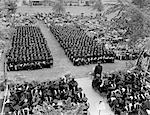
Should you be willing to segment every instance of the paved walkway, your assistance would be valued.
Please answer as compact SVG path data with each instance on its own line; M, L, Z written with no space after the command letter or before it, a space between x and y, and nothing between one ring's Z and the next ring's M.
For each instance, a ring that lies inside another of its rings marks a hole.
M101 101L105 104L103 105L104 107L104 111L103 109L100 113L100 115L114 115L114 114L111 110L109 106L106 102L106 99L102 97L96 92L94 91L91 85L92 80L89 76L88 78L80 78L76 79L79 85L79 86L83 88L83 91L86 95L88 99L88 101L90 104L89 112L90 110L90 115L99 115L99 111L98 109L99 105L99 101Z

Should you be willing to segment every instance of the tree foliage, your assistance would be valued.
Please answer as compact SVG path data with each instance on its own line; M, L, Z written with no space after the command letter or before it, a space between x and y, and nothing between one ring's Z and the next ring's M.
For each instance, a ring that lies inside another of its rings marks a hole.
M143 8L145 4L146 0L132 0L132 3L135 5L140 6L138 7Z
M10 1L6 2L5 3L5 9L7 9L8 13L13 14L16 12L17 6L16 2Z
M149 6L150 8L150 0L132 0L132 3L140 8L143 8Z
M117 0L117 3L108 3L104 5L109 7L105 12L106 15L113 14L111 13L116 13L117 11L117 15L115 16L119 16L122 12L126 11L129 7L129 5L124 3L122 0Z
M141 6L140 8L135 6L133 5L135 4L130 3L126 0L117 0L117 3L111 4L105 4L111 7L108 8L108 10L106 10L105 14L108 15L114 13L116 13L115 17L114 15L115 20L114 23L116 23L117 27L115 28L123 28L127 30L125 36L126 37L130 38L130 45L133 44L134 44L140 39L142 39L146 37L147 36L146 33L148 34L149 33L144 31L146 30L150 30L149 29L144 27L148 24L146 24L147 20L149 23L148 15L141 11Z
M96 11L100 12L104 10L104 7L101 0L97 0L95 4L93 6L93 10L98 10Z
M2 5L1 9L2 8L0 13L2 14L0 15L5 15L5 17L7 21L8 24L9 22L11 26L12 25L15 23L12 21L12 14L15 14L17 7L17 5L15 1L10 1L10 0L6 2ZM15 30L15 29L10 27L9 29L6 25L4 26L1 21L0 23L0 39L6 41L4 40L9 40L14 32Z
M53 7L53 11L58 14L63 14L65 12L65 8L63 4L63 0L58 0Z

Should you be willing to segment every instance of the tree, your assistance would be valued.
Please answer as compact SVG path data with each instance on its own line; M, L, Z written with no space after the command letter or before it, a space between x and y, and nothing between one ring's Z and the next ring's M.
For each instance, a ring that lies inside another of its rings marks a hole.
M145 23L148 19L149 21L149 15L145 14L145 12L144 12L140 9L130 2L127 1L129 0L117 0L117 3L110 4L106 4L107 6L111 6L106 10L105 14L108 15L114 13L115 13L117 14L113 17L119 19L116 21L121 22L121 23L118 24L119 26L122 25L124 29L125 28L127 29L127 33L126 33L129 37L130 38L130 42L128 43L133 44L134 44L140 39L144 38L146 35L144 34L145 32L144 33ZM122 24L122 21L123 22L126 21L125 25Z
M2 11L5 7L5 3L2 3L1 1L0 6L0 11Z
M104 9L104 7L101 0L97 0L93 6L93 10L97 10L98 12L102 12Z
M8 1L6 2L5 3L5 8L7 11L7 18L9 19L9 23L10 21L12 28L14 26L15 16L12 16L12 13L14 15L16 13L17 7L16 1Z
M47 6L45 5L49 6L49 2L51 1L47 0L44 0L44 6Z
M7 14L7 10L5 9L3 8L5 7L1 7L0 10L0 17L2 17ZM4 6L5 6L5 5L4 4Z
M125 2L121 0L117 0L117 2L115 3L111 3L103 4L109 8L105 11L106 16L107 15L114 13L118 13L114 16L116 17L120 15L122 13L128 10L129 6L130 5L123 3Z
M13 14L16 12L17 6L16 2L14 1L7 1L9 2L5 2L5 9L7 9L8 13Z
M148 36L150 36L150 13L149 15L150 7L150 1L148 0L133 0L133 2L129 2L128 0L116 0L119 1L115 4L107 4L110 6L106 12L106 14L117 13L115 16L116 21L118 25L119 28L120 24L122 24L117 22L127 22L122 26L127 29L126 35L128 35L130 39L129 45L134 46L139 44L135 44L140 40L144 42L145 41L141 39L144 38ZM146 44L142 45L139 57L138 58L135 67L136 69L137 67L142 69L143 67L142 62L143 64L143 57L145 50ZM149 41L147 46L149 46ZM149 63L150 63L150 62L146 62ZM117 16L117 20L116 18ZM140 44L142 44L141 42ZM144 3L141 3L142 2Z
M131 2L135 5L139 6L139 8L143 8L145 4L146 0L134 0Z
M62 14L66 11L65 10L63 3L63 0L58 0L58 3L57 1L53 7L53 11L58 14Z

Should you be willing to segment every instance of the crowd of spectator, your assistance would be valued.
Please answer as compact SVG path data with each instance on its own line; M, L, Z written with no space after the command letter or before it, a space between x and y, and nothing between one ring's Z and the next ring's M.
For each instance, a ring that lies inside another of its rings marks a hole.
M114 59L121 60L134 60L138 58L139 52L139 51L131 49L132 50L121 49L123 50L116 50L114 51L116 55L116 58Z
M105 45L109 48L113 50L116 55L115 59L120 60L133 60L137 59L140 51L139 49L141 48L138 46L132 46L134 45L130 46L129 46L127 41L125 39L121 38L120 39L116 40L118 39L115 40L111 39L105 40Z
M107 98L108 101L107 101L110 106L112 110L117 115L122 115L126 114L133 115L138 115L139 113L142 115L148 115L148 111L150 110L150 105L149 107L150 101L149 102L150 96L150 91L149 87L146 83L145 76L146 78L146 76L145 72L140 71L139 69L136 69L132 71L121 71L109 73L103 75L103 78L100 79L99 77L94 78L92 84L93 88L102 94L106 94Z
M65 77L53 81L39 82L35 81L29 82L25 82L22 84L10 84L9 87L9 92L10 92L6 102L5 109L5 113L10 114L20 115L21 114L26 115L28 112L28 114L53 115L79 115L88 115L89 102L88 104L87 100L88 100L85 94L83 93L82 88L78 86L78 84L73 77L70 77L70 75L65 75Z
M34 15L30 15L27 13L22 14L24 13L16 13L13 15L11 15L11 18L6 15L2 16L0 19L0 20L2 23L2 25L4 25L8 27L13 25L14 26L20 26L31 25L29 26L34 25L36 24L36 17L35 19ZM9 20L13 20L13 22L11 21Z
M51 54L51 52L47 45L47 43L41 32L41 31L38 27L32 26L18 26L17 28L16 26L16 31L12 37L12 41L10 50L9 51L6 56L7 58L7 70L10 71L25 70L29 70L45 68L50 68L53 64L53 58Z

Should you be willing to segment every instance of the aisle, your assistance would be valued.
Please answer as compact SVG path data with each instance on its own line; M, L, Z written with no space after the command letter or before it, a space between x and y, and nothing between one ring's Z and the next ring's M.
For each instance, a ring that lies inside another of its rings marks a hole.
M71 62L65 54L64 50L62 49L57 41L54 37L52 33L50 31L46 26L45 24L39 21L37 25L39 25L39 26L47 41L47 44L51 51L53 58L54 62L53 66L50 71L51 71L52 75L53 75L54 72L56 72L58 76L58 77L64 74L61 73L64 73L68 71L72 71L70 70L75 67L73 65Z
M82 87L83 89L83 91L86 95L88 99L88 101L90 104L90 109L89 107L90 115L99 115L98 107L99 103L99 101L103 101L105 104L105 110L102 110L100 113L100 115L114 115L114 114L110 109L109 105L106 103L106 99L102 98L99 94L94 91L91 86L92 79L89 77L85 78L80 78L76 79L79 85L79 87Z

